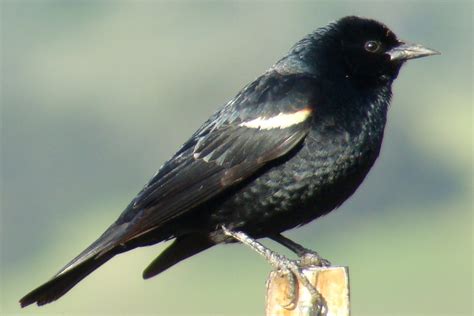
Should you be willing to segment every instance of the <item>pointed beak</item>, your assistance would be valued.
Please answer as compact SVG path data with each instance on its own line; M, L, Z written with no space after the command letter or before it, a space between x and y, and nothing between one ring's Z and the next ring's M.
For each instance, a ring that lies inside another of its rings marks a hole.
M427 56L435 55L439 55L440 52L422 46L418 44L413 44L401 42L400 45L393 48L386 52L386 53L390 58L391 61L405 61L411 59L419 58Z

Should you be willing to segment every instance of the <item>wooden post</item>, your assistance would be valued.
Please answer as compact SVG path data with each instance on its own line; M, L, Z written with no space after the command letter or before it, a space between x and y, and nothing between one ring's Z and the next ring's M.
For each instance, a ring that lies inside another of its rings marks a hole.
M347 267L310 267L303 270L308 279L321 295L324 306L324 314L316 314L317 308L313 305L310 293L303 285L298 282L296 290L296 296L293 303L291 297L291 290L288 282L288 278L275 271L271 272L267 282L266 311L266 316L317 316L321 315L328 316L350 316L349 293L349 276Z

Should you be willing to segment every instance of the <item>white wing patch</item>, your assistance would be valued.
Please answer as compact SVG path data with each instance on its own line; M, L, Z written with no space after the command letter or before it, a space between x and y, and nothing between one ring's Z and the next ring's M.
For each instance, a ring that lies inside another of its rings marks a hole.
M289 127L303 122L309 117L311 113L310 109L306 108L292 113L280 113L276 116L265 118L267 117L259 117L250 121L242 122L239 126L243 127L259 129L263 130L278 129L288 128Z

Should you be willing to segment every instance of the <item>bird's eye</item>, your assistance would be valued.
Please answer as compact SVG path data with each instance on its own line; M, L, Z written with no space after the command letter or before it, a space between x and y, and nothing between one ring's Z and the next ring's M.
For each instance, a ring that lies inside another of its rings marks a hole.
M379 51L381 46L380 42L371 40L369 41L367 41L364 46L365 50L369 52L374 53Z

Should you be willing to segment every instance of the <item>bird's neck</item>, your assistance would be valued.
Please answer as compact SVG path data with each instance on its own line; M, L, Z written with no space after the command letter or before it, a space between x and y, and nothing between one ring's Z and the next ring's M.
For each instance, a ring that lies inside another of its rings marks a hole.
M346 142L373 150L378 151L382 141L391 94L391 89L389 85L368 90L360 91L349 85L333 85L329 83L321 88L321 103L316 104L315 113L315 118L319 121L315 126L321 133L324 130L332 131L337 130L338 134L334 136L342 142Z

